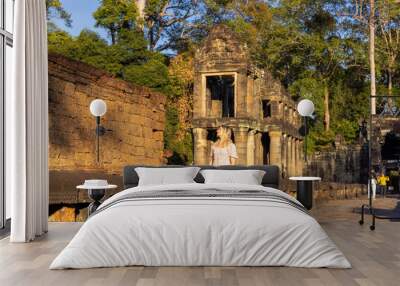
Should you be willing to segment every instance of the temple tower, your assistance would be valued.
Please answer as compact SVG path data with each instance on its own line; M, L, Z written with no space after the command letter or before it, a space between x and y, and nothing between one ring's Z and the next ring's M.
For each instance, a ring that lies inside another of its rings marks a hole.
M301 125L301 121L295 109L295 103L290 97L281 84L267 71L256 68L251 62L246 46L237 39L229 28L223 25L215 26L195 54L194 100L193 113L194 155L195 164L202 165L209 164L211 143L216 140L216 129L222 125L232 128L233 132L233 140L236 145L239 157L238 164L243 165L256 165L269 164L279 166L285 177L302 174L302 164L298 162L300 158L302 139L298 131Z

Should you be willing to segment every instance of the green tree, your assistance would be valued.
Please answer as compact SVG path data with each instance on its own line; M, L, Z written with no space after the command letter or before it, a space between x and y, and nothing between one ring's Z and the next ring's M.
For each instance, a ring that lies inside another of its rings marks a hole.
M193 62L194 50L190 50L180 54L171 60L168 69L170 79L169 84L170 90L167 97L166 120L167 124L164 133L165 148L170 156L167 155L168 163L172 164L193 163L193 147L191 128L191 113L193 106L192 96L194 76Z
M168 69L165 63L164 57L160 55L153 55L149 60L142 64L132 65L125 66L123 70L124 79L135 83L141 85L147 86L157 90L163 91L167 91L168 87L169 80L168 75Z
M193 21L196 16L201 16L200 7L200 1L192 0L147 0L144 9L142 17L144 24L144 29L149 45L149 49L153 51L155 50L162 51L169 49L181 49L187 45L187 41L190 39L193 28Z
M69 13L64 9L60 0L46 0L47 17L48 21L55 17L60 19L64 21L64 22L67 27L71 27L72 23L71 14Z
M107 42L96 33L89 30L82 30L78 37L73 37L64 31L58 30L48 34L48 47L50 52L58 53L73 59L81 61L94 66L98 68L106 70L114 75L118 73L121 67L121 66L113 62L109 55L109 48Z
M380 60L380 66L383 70L386 77L387 93L389 96L393 95L393 77L395 73L399 68L400 48L400 5L399 1L393 0L387 0L383 1L378 1L376 6L377 22L377 32L376 30L377 37L376 41L377 51L377 55Z
M148 50L148 43L141 28L140 20L138 18L138 10L136 6L136 1L128 0L102 0L98 8L93 15L96 21L96 26L106 28L111 39L111 44L108 50L108 55L113 63L115 63L115 67L119 67L116 74L126 80L140 85L144 85L159 90L166 90L168 86L168 74L165 56L158 53Z
M96 26L106 29L109 34L111 38L111 43L116 44L120 40L124 38L126 31L130 31L134 30L138 28L137 23L138 11L134 0L101 0L100 5L97 10L93 14L93 16L96 21Z
M353 22L344 21L337 13L346 7L344 1L310 1L306 0L290 1L273 1L273 5L262 1L249 1L244 5L239 5L234 2L226 4L224 9L229 9L233 6L239 12L231 13L232 17L225 17L226 20L249 46L254 61L261 67L269 69L287 87L294 98L303 97L312 99L317 106L317 116L312 128L315 140L316 146L330 145L336 132L346 133L345 138L351 140L359 118L365 115L366 110L358 106L365 107L369 100L365 96L365 88L368 78L368 57L365 52L366 44L364 35ZM362 101L355 106L337 109L336 104L344 102L352 102L353 99ZM347 127L340 130L340 126Z

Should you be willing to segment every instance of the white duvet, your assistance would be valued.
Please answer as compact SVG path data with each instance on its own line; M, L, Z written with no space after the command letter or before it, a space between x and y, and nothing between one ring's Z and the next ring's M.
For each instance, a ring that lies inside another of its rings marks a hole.
M282 195L294 201L290 196L276 189L253 185L223 184L182 184L178 185L150 186L132 188L119 193L108 199L100 206L103 210L89 218L72 240L51 264L50 269L108 267L135 265L156 266L280 266L350 268L350 264L314 218L291 205L254 198L203 198L157 198L119 202L113 205L116 200L132 192L179 190L203 190L213 188L220 190L262 190L269 193Z

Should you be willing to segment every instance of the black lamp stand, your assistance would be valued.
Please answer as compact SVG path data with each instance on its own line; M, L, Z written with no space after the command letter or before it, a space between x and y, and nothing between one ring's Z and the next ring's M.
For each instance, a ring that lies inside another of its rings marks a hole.
M102 136L105 134L106 130L102 125L101 127L100 120L100 116L96 116L96 131L95 129L96 137L96 160L98 164L100 161L100 136Z
M307 116L304 116L304 159L307 165L307 163L307 135Z

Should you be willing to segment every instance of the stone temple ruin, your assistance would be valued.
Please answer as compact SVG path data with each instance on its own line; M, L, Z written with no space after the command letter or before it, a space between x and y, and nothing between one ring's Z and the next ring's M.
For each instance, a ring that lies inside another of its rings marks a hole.
M243 165L249 165L270 164L279 166L284 177L301 174L303 167L303 140L299 132L301 125L301 119L296 110L296 105L279 81L274 79L268 71L257 68L252 64L247 47L238 40L230 29L223 25L217 25L210 33L200 48L196 51L195 60L194 99L193 114L194 154L194 163L200 165L208 165L212 140L216 140L216 129L222 125L232 128L233 132L233 140L236 145L239 157L238 164Z
M374 116L373 115L372 122L371 147L372 151L371 158L372 167L376 170L380 169L384 166L389 167L388 170L394 169L397 170L400 164L400 130L399 115L390 115L383 114Z

